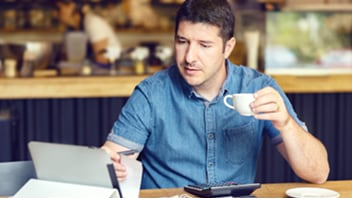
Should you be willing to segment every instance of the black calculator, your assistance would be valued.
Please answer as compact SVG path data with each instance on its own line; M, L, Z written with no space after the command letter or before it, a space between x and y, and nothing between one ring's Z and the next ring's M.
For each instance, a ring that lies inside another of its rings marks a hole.
M226 183L208 184L188 185L184 187L185 191L200 197L204 197L208 198L213 197L230 196L235 197L248 196L256 189L260 188L262 184L258 183L243 184L239 184L232 182L224 182Z

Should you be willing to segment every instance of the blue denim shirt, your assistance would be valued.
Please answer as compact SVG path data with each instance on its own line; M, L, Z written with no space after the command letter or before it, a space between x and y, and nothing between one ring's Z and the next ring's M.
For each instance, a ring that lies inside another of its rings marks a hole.
M298 120L294 111L289 101L277 84L272 78L247 67L237 66L227 60L227 78L217 97L213 101L208 101L197 94L182 78L175 65L144 80L138 85L122 110L107 139L128 148L140 151L140 158L143 164L143 175L141 188L160 188L181 187L193 183L215 183L229 181L234 181L240 183L250 183L254 181L256 170L256 163L261 144L264 136L269 136L275 144L282 141L279 132L275 129L270 121L257 120L253 117L241 116L237 111L227 108L223 103L223 99L226 94L241 93L252 93L267 86L271 86L278 90L282 96L289 112L301 126L305 125Z

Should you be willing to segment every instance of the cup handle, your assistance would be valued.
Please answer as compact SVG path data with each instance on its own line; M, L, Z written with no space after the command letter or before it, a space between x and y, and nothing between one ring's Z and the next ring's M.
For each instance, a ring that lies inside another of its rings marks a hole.
M224 101L223 101L225 105L226 106L231 109L235 109L235 107L231 105L227 102L228 98L232 98L232 95L227 95L224 97Z

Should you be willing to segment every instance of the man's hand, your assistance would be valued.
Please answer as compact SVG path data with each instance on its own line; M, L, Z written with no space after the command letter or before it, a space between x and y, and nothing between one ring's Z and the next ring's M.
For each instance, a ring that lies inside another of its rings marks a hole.
M113 163L116 175L119 181L122 181L126 179L127 175L127 171L125 166L121 161L121 157L118 153L118 151L123 151L120 149L116 149L117 145L111 142L107 141L101 148L107 152L110 156ZM119 147L117 147L117 148L121 148Z
M116 152L114 156L111 156L111 160L112 159L115 170L116 175L119 181L122 181L126 179L127 175L127 171L125 166L121 161L121 156L117 153Z
M268 120L272 121L273 125L279 130L283 129L291 118L287 110L283 100L281 96L276 90L271 87L266 87L254 93L255 100L251 104L252 111L255 113L254 116L256 119L263 120Z

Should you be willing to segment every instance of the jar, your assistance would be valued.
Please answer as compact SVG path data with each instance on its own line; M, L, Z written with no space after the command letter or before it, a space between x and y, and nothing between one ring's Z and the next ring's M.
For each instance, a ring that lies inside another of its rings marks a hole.
M9 78L13 78L17 76L17 60L13 59L5 59L4 64L4 76Z
M145 73L145 65L143 61L144 60L136 60L135 63L135 72L137 75L141 75Z

